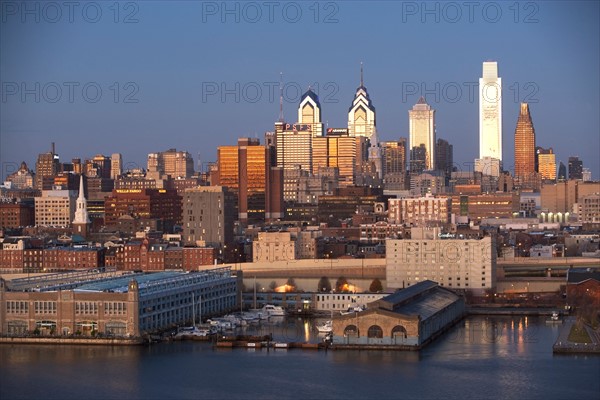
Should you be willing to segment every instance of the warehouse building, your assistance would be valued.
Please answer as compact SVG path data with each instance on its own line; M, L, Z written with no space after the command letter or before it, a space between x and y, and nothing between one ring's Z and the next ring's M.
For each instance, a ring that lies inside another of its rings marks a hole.
M0 280L0 333L4 335L26 335L33 334L57 336L84 335L93 336L97 335L137 337L195 321L199 322L201 317L220 315L232 310L238 305L238 278L232 275L230 266L196 272L167 271L154 273L121 273L114 271L91 270L48 275L7 281Z
M464 299L449 289L440 286L435 282L426 280L394 293L381 299L369 304L367 310L362 312L340 316L333 319L333 344L339 348L380 348L419 349L430 342L458 321L463 318L465 311Z

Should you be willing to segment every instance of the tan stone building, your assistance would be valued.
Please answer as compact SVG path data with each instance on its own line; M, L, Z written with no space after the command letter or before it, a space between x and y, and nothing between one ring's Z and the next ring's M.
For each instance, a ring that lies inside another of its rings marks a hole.
M448 289L441 287L435 282L427 280L406 289L402 290L369 304L366 311L341 316L333 318L333 345L363 348L388 346L410 349L418 349L432 341L435 337L450 327L464 316L465 310L464 299Z
M386 278L388 288L405 288L426 280L432 280L445 287L480 291L496 287L496 247L494 237L488 236L478 240L456 239L443 239L436 236L432 239L386 240Z
M258 232L258 238L253 243L253 262L267 262L291 260L296 260L296 241L292 240L290 232Z
M428 195L423 197L398 199L389 199L388 204L388 220L390 223L403 224L411 226L421 226L430 223L446 223L450 222L451 200L449 197L436 197Z

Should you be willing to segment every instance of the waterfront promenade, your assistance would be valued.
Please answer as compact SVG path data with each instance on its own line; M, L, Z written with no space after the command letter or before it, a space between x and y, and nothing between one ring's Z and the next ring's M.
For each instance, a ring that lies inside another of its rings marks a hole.
M553 347L553 353L600 353L600 332L597 328L596 330L586 324L584 327L591 340L591 343L583 343L573 342L569 340L569 336L572 329L576 322L576 317L566 317L560 331L559 335Z

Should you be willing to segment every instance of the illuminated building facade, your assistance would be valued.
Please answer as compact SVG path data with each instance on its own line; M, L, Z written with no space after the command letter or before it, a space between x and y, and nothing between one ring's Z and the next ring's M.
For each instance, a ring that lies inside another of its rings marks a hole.
M522 187L531 187L535 180L536 173L535 168L536 145L535 144L535 133L529 109L528 103L521 103L520 108L520 112L515 131L514 151L515 165L515 177Z
M430 107L426 102L423 96L418 101L409 112L409 147L411 150L411 155L414 148L424 147L424 170L435 170L435 145L436 141L435 130L435 110Z

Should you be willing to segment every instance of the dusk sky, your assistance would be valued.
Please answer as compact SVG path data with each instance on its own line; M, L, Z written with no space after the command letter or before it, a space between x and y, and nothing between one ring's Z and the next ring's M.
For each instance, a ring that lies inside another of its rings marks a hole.
M372 1L308 2L203 2L187 1L93 2L1 2L1 6L0 51L0 141L1 181L23 160L35 169L36 154L49 151L53 141L62 161L121 152L125 165L146 167L146 154L173 148L190 152L196 163L215 161L217 146L235 144L238 137L263 137L279 116L278 80L281 71L285 87L284 116L288 122L296 122L299 96L311 85L320 96L323 120L330 127L347 127L347 113L359 81L360 62L364 62L364 81L377 112L377 128L381 141L408 137L408 111L423 93L436 112L437 136L454 144L454 159L460 168L479 156L477 83L485 60L497 61L503 86L503 144L505 169L512 170L515 128L521 101L529 101L538 146L555 148L557 162L576 154L597 180L600 176L600 2L472 2L472 10L465 3Z

